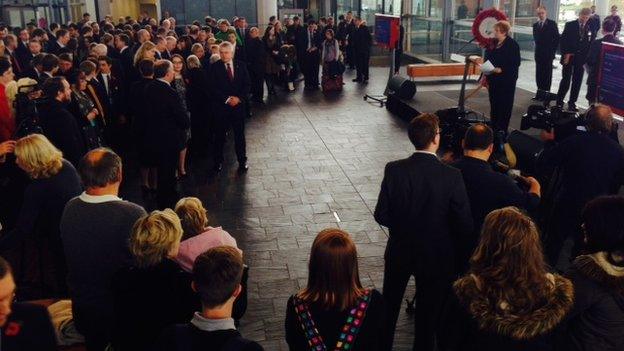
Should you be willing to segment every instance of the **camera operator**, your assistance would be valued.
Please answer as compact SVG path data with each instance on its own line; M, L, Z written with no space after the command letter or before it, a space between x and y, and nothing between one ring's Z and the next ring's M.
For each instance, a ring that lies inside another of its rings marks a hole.
M616 194L624 181L624 150L610 135L614 123L611 110L608 106L596 105L589 109L586 115L587 131L569 137L556 144L554 132L542 132L542 139L546 142L545 148L539 156L537 162L538 169L554 169L550 182L547 200L553 205L544 216L546 220L544 229L546 234L545 251L551 265L560 269L566 269L582 245L582 235L580 219L581 210L587 202L600 195Z
M40 107L40 122L43 129L44 133L57 148L62 151L64 158L70 161L72 164L77 165L79 161L86 152L86 148L76 119L68 109L68 105L71 101L71 91L70 86L66 79L62 77L54 77L46 80L42 88L45 95L49 100Z
M470 255L476 246L483 221L487 214L494 210L509 206L514 206L531 212L537 209L540 201L541 189L539 182L533 177L521 177L528 187L528 191L523 189L508 175L495 171L488 162L493 152L493 130L485 124L474 124L466 132L462 143L463 149L463 157L451 164L461 171L466 188L470 204L474 225L473 235L467 238L458 251L458 268L462 273L465 269Z

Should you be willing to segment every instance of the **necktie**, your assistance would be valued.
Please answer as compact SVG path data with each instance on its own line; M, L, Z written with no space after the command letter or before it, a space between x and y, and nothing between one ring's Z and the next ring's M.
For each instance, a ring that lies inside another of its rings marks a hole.
M540 21L540 29L543 29L544 23L544 21Z
M233 81L234 78L233 73L231 66L231 64L229 63L227 64L226 65L228 77L230 81Z

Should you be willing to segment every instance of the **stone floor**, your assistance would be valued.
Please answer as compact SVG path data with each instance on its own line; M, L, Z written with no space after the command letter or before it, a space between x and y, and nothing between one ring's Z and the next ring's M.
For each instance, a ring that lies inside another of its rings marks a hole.
M182 185L184 195L199 196L206 206L212 226L221 226L235 237L250 268L249 289L249 308L240 325L243 335L259 342L268 350L287 350L284 338L284 318L287 298L306 284L308 256L312 241L320 230L329 227L339 227L349 232L357 244L361 277L364 285L382 290L383 255L388 233L373 220L373 213L385 164L389 161L410 156L412 148L405 131L406 123L376 105L362 101L365 93L380 94L385 87L387 68L372 68L370 84L358 85L350 81L355 72L348 71L345 75L345 88L342 93L326 96L321 92L303 92L300 86L294 93L283 92L254 114L246 127L250 172L241 176L237 175L232 143L228 143L226 150L228 157L222 173L217 178L210 175L208 163L192 160L192 175ZM398 325L395 350L410 350L413 324L403 310ZM128 169L122 193L125 198L141 203L138 191L136 170ZM458 83L419 86L419 90L458 90ZM414 296L413 283L405 296Z

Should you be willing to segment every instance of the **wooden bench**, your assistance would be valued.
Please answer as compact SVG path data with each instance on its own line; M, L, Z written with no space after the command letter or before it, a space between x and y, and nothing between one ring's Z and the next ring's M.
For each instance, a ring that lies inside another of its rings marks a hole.
M454 62L450 63L437 63L415 64L411 64L407 66L407 73L410 78L435 77L438 76L463 76L465 64L464 62ZM480 56L470 56L471 63L468 70L468 75L478 75L481 73L479 65L484 61Z

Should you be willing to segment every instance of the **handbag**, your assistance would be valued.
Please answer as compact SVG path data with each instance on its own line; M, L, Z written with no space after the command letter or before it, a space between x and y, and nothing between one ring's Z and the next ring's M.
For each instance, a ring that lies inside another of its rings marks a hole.
M345 350L352 350L366 315L367 310L370 304L370 300L371 290L367 289L362 296L358 298L355 305L350 311L345 323L341 329L337 342L333 349L334 351ZM307 304L299 297L295 296L294 301L296 315L307 339L311 351L324 351L328 350L316 326Z

